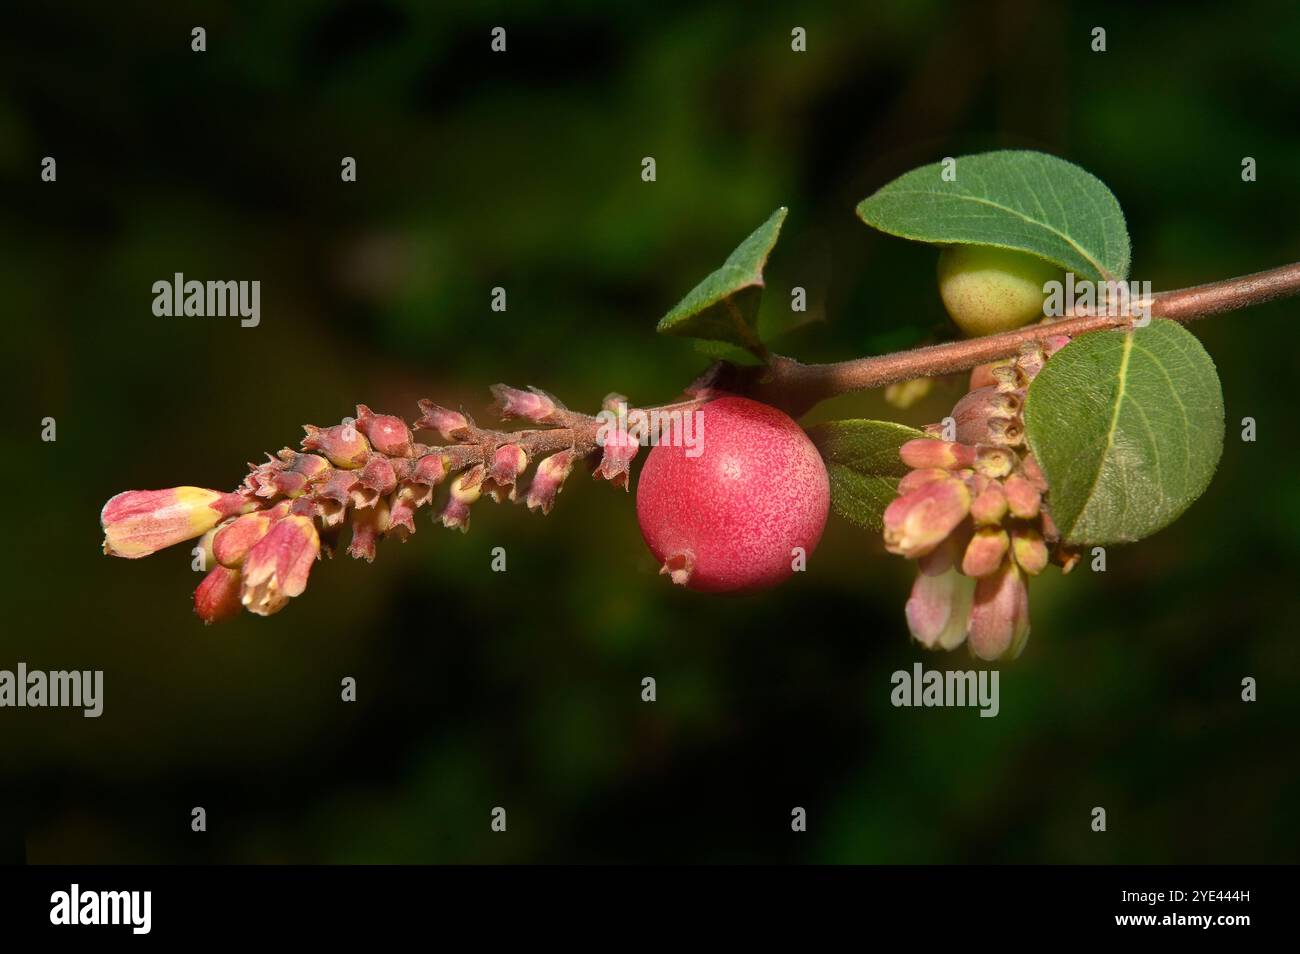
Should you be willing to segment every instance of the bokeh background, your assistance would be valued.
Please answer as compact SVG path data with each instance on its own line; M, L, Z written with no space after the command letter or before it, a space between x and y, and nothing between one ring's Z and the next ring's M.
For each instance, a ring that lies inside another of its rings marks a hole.
M631 497L575 474L549 518L483 502L464 537L421 522L411 542L384 544L373 567L342 558L316 565L308 593L278 616L203 628L191 613L187 547L134 563L101 556L98 508L123 488L236 485L250 461L350 412L357 401L411 416L419 396L485 413L494 381L538 385L587 410L613 389L644 403L670 399L707 363L688 341L655 337L653 323L779 204L792 209L771 265L762 321L779 350L810 360L883 352L951 335L933 284L933 250L877 235L855 220L853 205L899 172L940 157L1002 147L1044 148L1092 170L1121 198L1134 242L1134 276L1166 289L1300 259L1299 9L1275 4L800 3L792 4L318 2L33 4L7 10L0 40L0 278L6 390L0 668L104 669L105 712L0 709L0 851L7 862L529 862L544 861L1053 862L1295 862L1300 844L1295 728L1300 705L1296 387L1299 302L1277 303L1192 326L1218 363L1230 422L1222 466L1210 490L1175 526L1136 546L1110 549L1107 573L1047 574L1032 587L1033 634L1023 658L1002 670L1000 715L890 707L890 674L915 663L968 669L966 652L924 657L908 640L901 612L912 572L873 536L834 520L808 571L777 591L741 599L703 598L666 585L640 540ZM262 281L262 322L153 316L150 285L174 274ZM873 394L837 399L809 416L938 420L959 392L950 382L904 413ZM790 328L788 288L809 288L809 322ZM356 156L360 181L340 183L341 157ZM489 30L506 26L508 53L490 53ZM489 832L489 811L507 807L508 833ZM44 155L57 157L57 185L38 180ZM1259 679L1259 702L1240 702L1242 677ZM808 833L790 832L791 807L808 809ZM508 573L489 572L492 547L507 548ZM208 833L189 831L194 805L208 810ZM206 27L208 52L190 52L191 27ZM1242 416L1258 421L1258 442L1238 440ZM658 702L639 701L643 676L658 679ZM358 679L359 701L340 702L342 677ZM494 285L508 289L508 312L489 311ZM808 53L790 52L792 27L807 29ZM1242 156L1257 158L1258 182L1241 182ZM1090 51L1092 27L1106 27L1108 52ZM1096 805L1109 810L1105 835L1088 827ZM640 180L641 157L657 158L658 181ZM40 442L44 416L57 419L57 443Z

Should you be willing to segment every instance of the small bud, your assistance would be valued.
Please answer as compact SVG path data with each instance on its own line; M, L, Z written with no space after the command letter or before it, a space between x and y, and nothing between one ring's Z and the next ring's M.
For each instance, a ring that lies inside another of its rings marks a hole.
M370 453L370 446L364 435L353 425L342 424L322 429L311 425L303 425L307 435L302 442L303 450L320 450L334 466L346 469L354 469L362 466Z
M1015 563L1008 561L993 575L980 579L977 583L967 631L967 644L974 655L984 660L1015 659L1022 650L1029 635L1029 622L1027 589L1022 573Z
M971 516L976 526L995 526L1001 524L1007 513L1007 501L1001 485L997 482L985 479L984 487L974 497L971 504Z
M1007 554L1010 543L1008 532L1000 527L981 527L975 531L963 555L961 570L967 576L977 578L985 577L997 571Z
M537 423L544 423L551 419L557 408L557 402L549 395L536 389L524 391L501 384L491 386L491 390L496 400L501 417L505 420L521 418Z
M544 514L548 514L557 496L570 473L577 457L576 452L569 450L563 450L544 458L538 465L528 489L525 500L528 510L541 509Z
M1016 366L1023 377L1028 381L1032 381L1042 369L1047 357L1043 349L1037 342L1029 341L1021 344L1019 354L1015 361Z
M279 611L287 604L288 599L300 595L305 589L310 571L320 552L319 535L312 520L296 514L289 514L275 524L265 537L248 552L243 569L241 601L246 608L257 615L267 616Z
M410 478L413 482L427 485L431 487L441 483L447 477L447 470L446 463L441 454L431 453L420 457L414 467Z
M1019 417L989 417L987 424L987 441L992 444L1007 447L1018 447L1024 442L1024 429Z
M412 436L405 422L394 415L376 415L369 407L359 404L356 409L357 415L355 427L368 439L370 446L381 454L402 458L410 457L412 453Z
M527 468L528 460L526 452L518 445L508 444L497 448L493 456L492 464L482 487L498 504L504 496L513 501L516 497L516 482L521 473Z
M1039 514L1041 500L1041 494L1026 477L1018 473L1012 473L1003 481L1003 488L1007 499L1008 509L1012 516L1022 519L1033 519Z
M950 471L940 468L924 468L922 469L909 471L899 482L897 489L898 495L903 496L933 481L946 479L952 476Z
M972 603L976 582L958 571L955 560L961 553L959 540L953 535L944 541L935 550L918 561L918 574L906 606L906 617L911 635L928 648L954 649L965 639L967 620Z
M196 614L207 624L221 622L238 614L241 606L240 596L241 578L240 571L223 566L215 566L204 578L196 589L194 595L194 606Z
M414 517L416 510L423 504L419 502L420 496L427 496L431 494L430 488L406 485L402 487L388 499L390 531L396 533L403 542L410 535L416 532Z
M226 567L235 568L241 566L250 550L269 532L271 528L287 511L287 507L278 506L272 510L255 512L243 515L219 529L213 541L213 553L217 562Z
M340 525L344 519L352 493L358 483L358 475L357 471L341 470L334 470L323 484L316 489L313 496L317 511L325 527L332 527Z
M594 478L603 478L609 480L615 485L628 490L631 464L640 448L640 444L622 427L611 429L606 433L601 461L593 473Z
M995 387L981 387L970 392L961 398L953 408L951 415L956 424L955 438L961 443L973 445L988 442L990 418L1013 418L1019 414L1023 403L1020 394L999 392Z
M146 556L166 547L201 536L223 519L256 509L257 503L238 493L227 493L190 486L183 486L155 491L129 491L116 495L107 502L101 512L101 524L105 532L103 547L106 554L132 559Z
M1047 482L1033 454L1028 454L1021 460L1020 471L1033 487L1041 493L1046 493L1048 487Z
M444 440L455 441L468 436L470 425L467 417L463 414L437 405L426 399L421 399L418 404L422 416L415 422L414 428L437 431Z
M1042 537L1037 530L1030 527L1017 527L1012 530L1011 541L1013 555L1018 565L1031 576L1040 574L1048 562L1048 549Z
M440 516L443 526L452 529L460 529L463 533L468 531L470 517L470 506L480 498L482 483L485 477L485 468L481 465L477 465L469 471L460 474L452 481L448 500Z
M995 370L1000 367L1011 366L1012 359L1003 359L998 361L976 366L972 369L970 377L969 390L973 391L980 388L996 386L998 379L995 374Z
M376 544L381 537L391 529L391 516L387 498L379 498L374 505L363 510L354 510L351 517L352 534L347 553L354 558L373 562L376 554Z
M320 483L327 479L334 470L324 457L313 454L305 454L289 451L291 455L289 469L304 476L310 484Z
M373 505L375 497L388 495L396 488L397 480L392 464L386 457L377 454L370 457L360 472L358 478L358 487L353 490L353 499L356 500L358 489L366 496L366 502L356 504L360 507Z
M941 481L933 481L893 501L886 509L883 517L885 547L891 552L910 558L916 558L932 551L968 515L970 503L970 491L960 479L951 478Z
M1011 364L997 364L991 372L996 390L1003 393L1010 393L1020 390L1024 385L1018 370L1013 362Z
M1000 479L1010 474L1016 459L1015 454L1007 448L991 445L982 445L977 449L974 467L976 472L990 479Z
M921 438L906 442L899 448L899 456L906 465L915 469L937 468L955 469L972 466L976 459L975 448L964 444L928 438Z

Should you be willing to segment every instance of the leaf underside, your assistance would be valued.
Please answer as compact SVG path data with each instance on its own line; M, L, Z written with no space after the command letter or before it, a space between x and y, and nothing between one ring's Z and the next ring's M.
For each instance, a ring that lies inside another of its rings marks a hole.
M1024 413L1028 441L1048 480L1050 511L1065 541L1074 544L1100 544L1135 541L1162 529L1179 516L1207 488L1221 456L1224 434L1224 411L1221 389L1213 363L1198 340L1175 322L1155 319L1148 327L1129 331L1103 331L1077 338L1049 360L1029 388Z

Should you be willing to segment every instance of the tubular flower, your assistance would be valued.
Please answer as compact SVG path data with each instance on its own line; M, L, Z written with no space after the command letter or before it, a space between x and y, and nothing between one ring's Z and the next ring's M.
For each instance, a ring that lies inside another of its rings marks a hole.
M897 497L884 512L884 539L887 550L918 561L918 575L905 611L909 631L926 648L951 649L965 641L971 653L985 660L1013 659L1022 651L1029 635L1028 580L1056 561L1067 573L1079 556L1062 544L1050 514L1048 487L1039 466L1025 445L1023 414L1024 391L1052 354L1069 340L1056 335L1045 348L1029 342L1016 358L976 368L971 374L971 389L953 409L957 441L939 440L944 428L933 424L925 430L935 436L906 442L900 449L900 459L912 470L900 480Z
M116 495L106 503L101 513L101 522L105 535L103 549L106 554L129 558L147 556L163 548L204 535L224 518L256 509L257 504L240 493L227 493L195 487L182 486L157 491L129 491Z

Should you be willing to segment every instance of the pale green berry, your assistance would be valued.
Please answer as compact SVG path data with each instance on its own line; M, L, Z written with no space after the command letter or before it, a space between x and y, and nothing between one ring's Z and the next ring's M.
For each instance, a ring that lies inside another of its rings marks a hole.
M987 246L957 245L943 249L938 259L938 278L941 297L949 314L965 335L972 337L987 335L1020 327L1042 316L1042 308L1046 296L1043 287L1046 282L1061 279L1062 273L1058 267L1030 254Z

